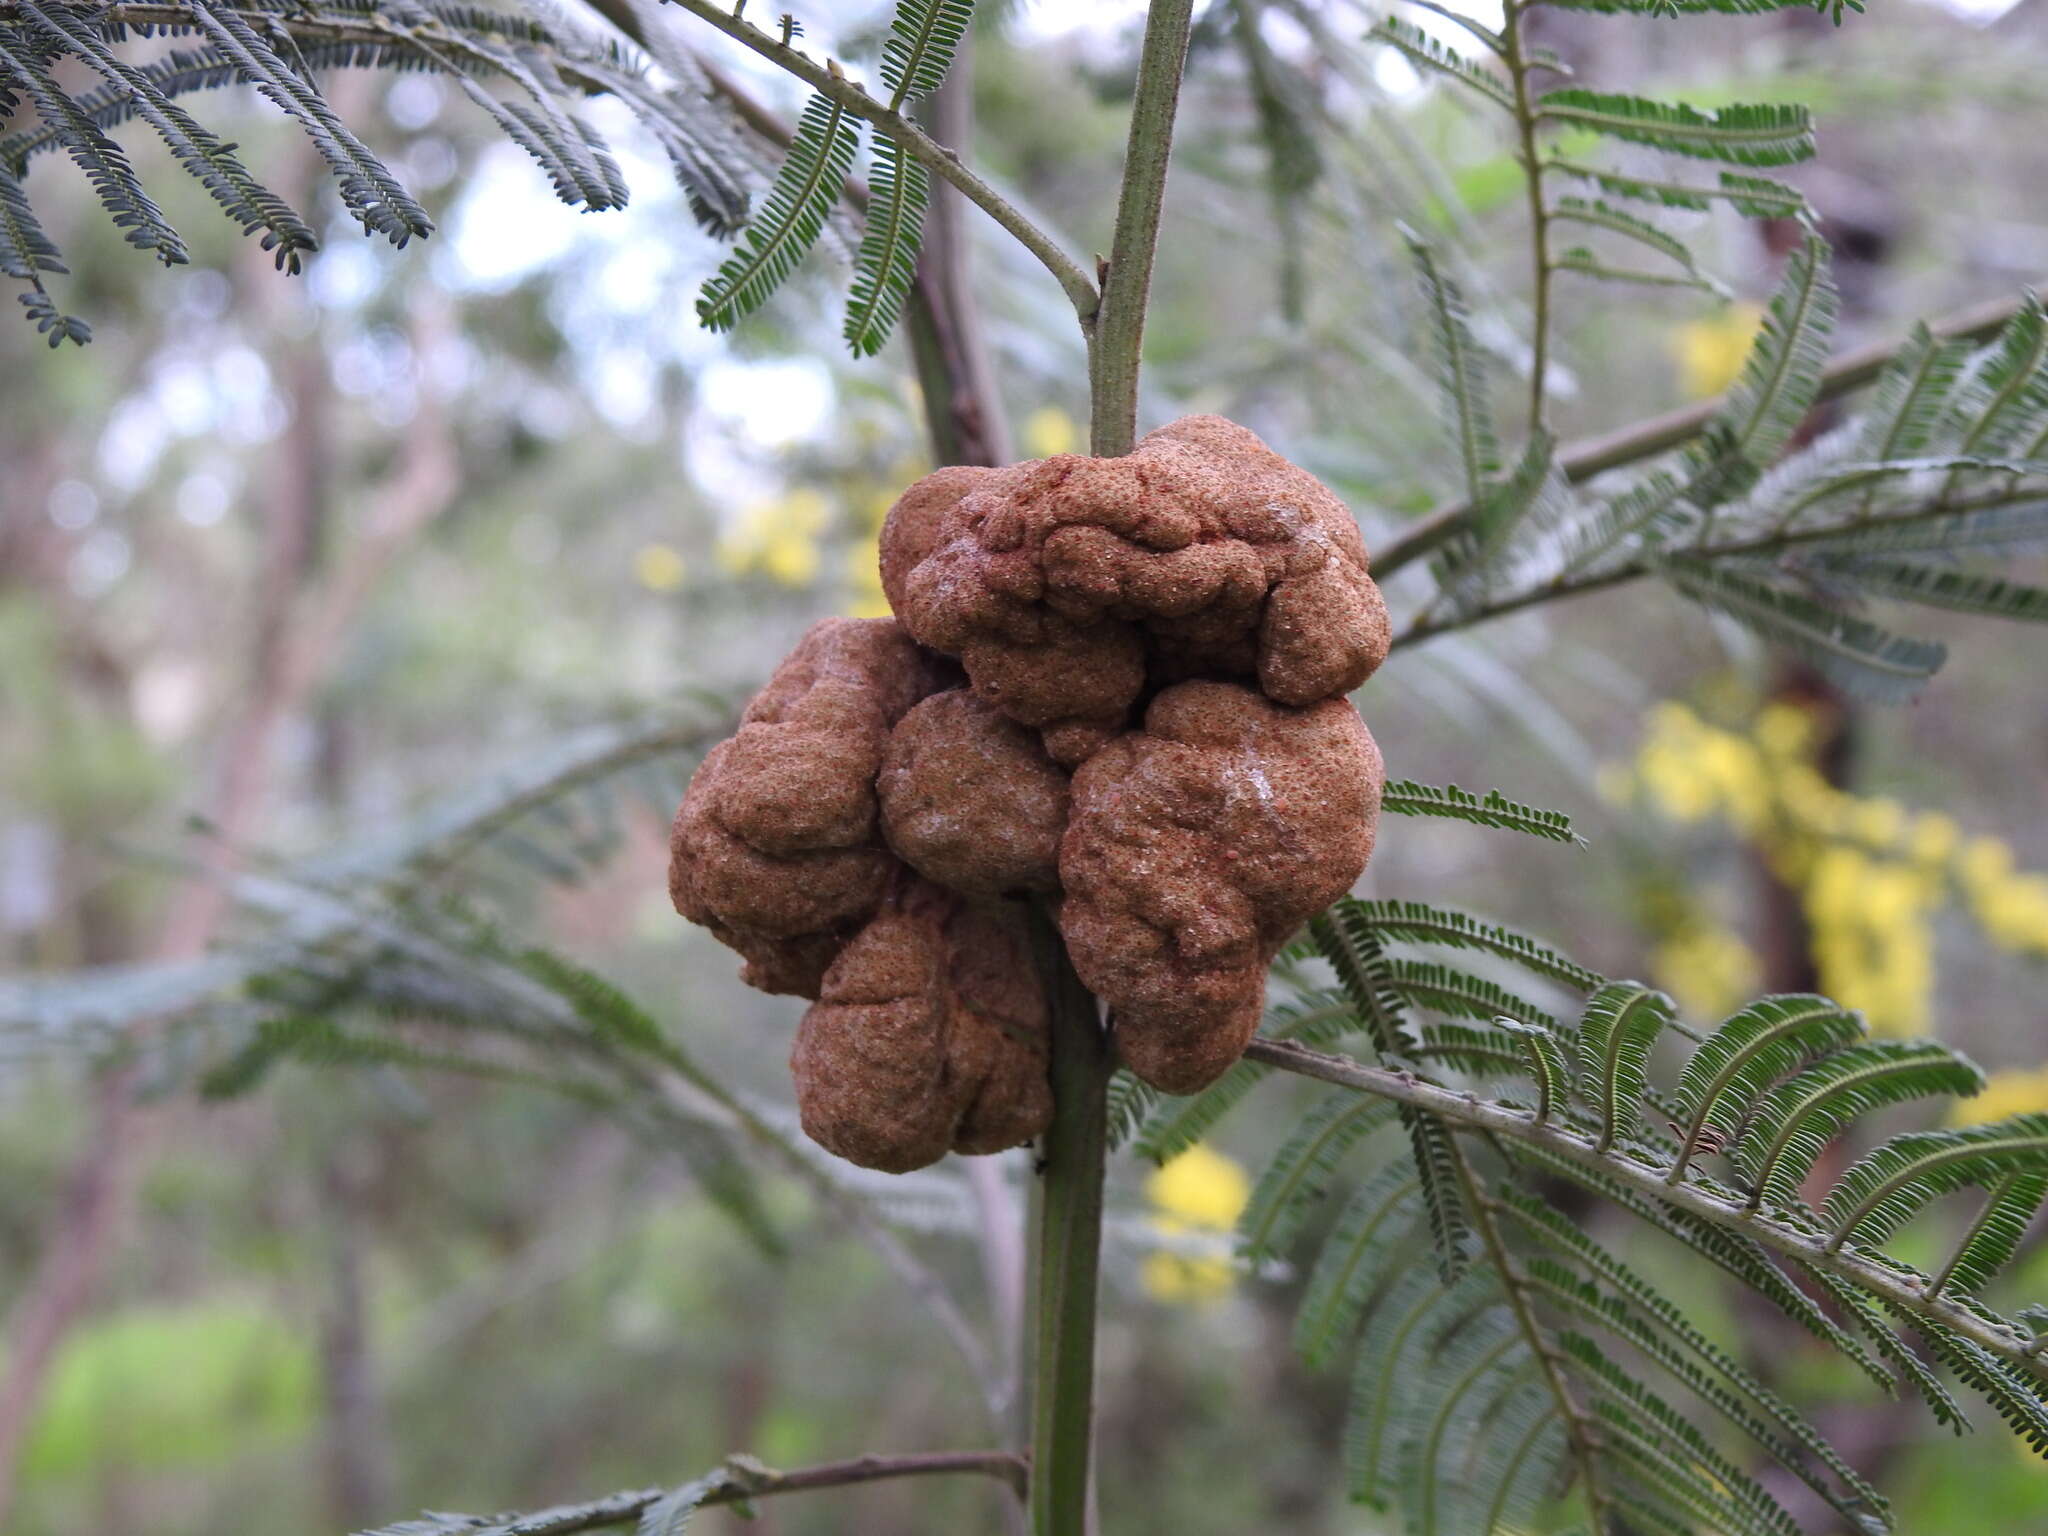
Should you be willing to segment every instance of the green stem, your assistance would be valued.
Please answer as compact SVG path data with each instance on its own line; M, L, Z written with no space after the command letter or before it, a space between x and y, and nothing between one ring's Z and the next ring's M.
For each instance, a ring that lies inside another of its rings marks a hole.
M1532 436L1543 428L1546 408L1552 269L1549 246L1549 217L1537 144L1538 117L1530 96L1529 81L1531 67L1522 47L1523 0L1505 0L1502 38L1505 62L1513 88L1513 104L1529 208L1532 255L1532 355L1530 377L1529 431Z
M1114 1063L1098 1004L1076 974L1051 913L1035 902L1031 914L1034 953L1049 1007L1053 1119L1044 1141L1039 1190L1032 1335L1032 1466L1030 1512L1033 1536L1084 1536L1089 1529L1095 1342L1107 1135L1107 1090ZM1083 321L1089 338L1092 453L1104 457L1128 454L1134 444L1141 343L1174 123L1190 32L1193 0L1153 0L1143 39L1110 261L1104 270L1101 308Z
M1113 1064L1095 1000L1076 975L1049 912L1034 904L1032 915L1033 946L1051 1015L1051 1077L1055 1114L1044 1141L1036 1255L1033 1380L1033 1472L1029 1494L1033 1536L1082 1536L1088 1527L1096 1319L1107 1134L1106 1097Z
M1193 0L1156 0L1150 8L1138 66L1126 158L1111 251L1103 279L1101 308L1096 316L1091 345L1091 445L1096 456L1119 456L1131 452L1135 436L1141 346L1176 111L1190 33Z

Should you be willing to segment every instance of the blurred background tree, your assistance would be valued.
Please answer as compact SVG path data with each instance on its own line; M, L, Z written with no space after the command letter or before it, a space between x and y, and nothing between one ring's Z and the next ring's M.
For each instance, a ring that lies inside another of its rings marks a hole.
M673 919L659 888L661 815L713 721L821 614L880 612L872 548L883 511L934 455L916 361L900 339L871 362L827 355L852 231L730 334L699 331L689 305L726 254L625 106L592 102L635 200L585 221L445 78L346 70L322 77L343 114L432 210L439 233L404 253L359 238L316 158L246 89L208 101L208 120L322 237L300 280L279 279L140 133L122 139L191 247L184 271L140 262L49 156L30 182L96 340L47 354L30 326L0 325L0 953L19 972L187 963L300 910L260 883L325 848L356 856L451 788L588 754L653 705L703 707L638 763L632 795L550 811L462 847L464 899L627 985L726 1082L775 1103L791 1010L740 988L723 953ZM140 1051L101 1071L0 1037L0 1505L12 1532L334 1532L417 1507L528 1507L749 1451L779 1465L934 1443L1006 1406L938 1365L948 1347L885 1261L796 1176L765 1190L803 1257L777 1263L718 1211L704 1177L558 1095L378 1064L347 1076L279 1065L262 1096L199 1103L185 1087L217 1054ZM2038 978L2048 939L2048 834L2039 812L2048 730L2031 632L1920 626L1957 644L1940 680L1908 710L1867 709L1662 595L1628 588L1433 640L1374 689L1371 720L1398 776L1491 785L1567 810L1596 848L1571 873L1428 821L1389 829L1368 892L1430 891L1542 931L1607 973L1644 975L1705 1016L1765 988L1819 984L1896 1034L1933 1032L1993 1069L1991 1115L2046 1107ZM1519 172L1464 99L1364 36L1368 12L1281 0L1213 0L1199 15L1148 340L1147 421L1201 408L1243 420L1346 494L1374 547L1466 489L1440 443L1398 220L1427 231L1468 293L1477 343L1511 379L1530 311ZM2012 293L2048 271L2042 146L2014 128L2043 110L2048 6L1898 5L1834 33L1812 15L1688 19L1682 31L1575 11L1538 11L1534 35L1595 88L1613 81L1698 103L1801 100L1823 116L1823 154L1792 173L1835 248L1846 345L1898 338L1910 318ZM1288 1089L1251 1102L1209 1143L1154 1174L1120 1170L1103 1342L1102 1451L1120 1470L1105 1530L1392 1530L1332 1479L1344 1390L1284 1347L1297 1285L1228 1262L1234 1207L1306 1101ZM1141 6L985 4L969 80L976 158L1041 224L1094 237L1115 189ZM1785 230L1715 210L1688 230L1738 295L1612 290L1558 305L1551 401L1566 437L1717 393L1739 368L1787 250ZM1902 1531L2009 1532L2048 1511L2048 1473L1999 1431L1953 1445L1796 1335L1647 1248L1650 1272L1815 1416L1895 1500ZM969 423L997 459L1086 443L1081 347L1042 271L977 217L959 221L1002 419ZM998 1320L1008 1307L996 1230L1016 1191L984 1178L895 1196L946 1285ZM922 1482L760 1507L767 1530L960 1530L997 1519L987 1490ZM889 7L848 4L802 20L820 57L871 54ZM716 67L787 122L801 96L739 49L710 48ZM2048 1262L2028 1254L2013 1289L2048 1295ZM631 3L643 39L684 28ZM757 146L748 189L758 196L777 157Z

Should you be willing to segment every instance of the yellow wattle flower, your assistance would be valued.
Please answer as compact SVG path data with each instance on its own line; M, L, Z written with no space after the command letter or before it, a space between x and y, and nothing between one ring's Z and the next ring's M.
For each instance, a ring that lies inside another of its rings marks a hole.
M1232 1230L1250 1198L1251 1186L1246 1172L1238 1162L1199 1143L1166 1162L1147 1178L1145 1190L1148 1201L1161 1215L1193 1227L1224 1232Z
M671 592L681 587L687 574L684 556L671 546L663 543L648 543L635 553L632 564L635 579L648 590L661 593Z
M2016 872L2012 849L1995 837L1964 838L1953 818L1937 812L1917 812L1888 797L1859 797L1827 782L1810 756L1819 724L1810 710L1780 700L1762 708L1746 733L1717 727L1683 704L1668 700L1652 709L1634 764L1603 766L1598 787L1616 805L1643 801L1677 823L1724 822L1758 848L1773 873L1800 893L1822 990L1865 1014L1875 1034L1911 1035L1929 1028L1936 968L1934 917L1949 902L1962 904L1991 943L2012 952L2048 955L2048 875ZM1656 973L1694 1011L1713 1014L1738 968L1733 937L1690 920L1657 923Z
M1704 398L1722 393L1736 380L1748 355L1764 312L1755 304L1729 304L1711 316L1679 326L1672 335L1671 350L1678 369L1680 388L1689 398Z
M1220 1239L1233 1229L1250 1197L1250 1181L1241 1164L1199 1143L1152 1172L1146 1183L1146 1197L1155 1211L1154 1222L1162 1232L1170 1234L1209 1234ZM1154 1298L1171 1303L1196 1304L1218 1300L1232 1289L1236 1271L1223 1256L1188 1255L1161 1250L1149 1254L1141 1267L1140 1282Z

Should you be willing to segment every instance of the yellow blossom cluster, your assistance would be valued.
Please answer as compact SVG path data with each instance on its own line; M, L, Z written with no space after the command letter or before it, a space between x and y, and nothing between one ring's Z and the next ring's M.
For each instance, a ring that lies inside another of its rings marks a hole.
M1735 381L1752 347L1763 315L1759 305L1733 302L1706 317L1679 325L1672 334L1670 350L1678 371L1680 388L1690 398L1703 398L1721 393Z
M879 482L863 477L843 482L832 495L806 487L748 506L718 540L715 553L720 567L731 576L763 577L779 585L797 589L813 587L824 573L827 543L845 539L842 573L847 617L885 617L891 612L880 583L878 537L883 522L899 490L926 472L926 466L908 460L892 467ZM1081 433L1072 416L1050 405L1031 413L1022 423L1021 438L1030 458L1077 450ZM681 559L665 546L647 546L634 559L635 576L651 590L668 591L682 584Z
M886 617L892 612L881 584L879 561L879 532L894 500L894 494L885 489L864 493L855 504L858 521L858 535L846 555L845 575L851 594L846 616L860 618Z
M1675 925L1653 948L1650 961L1654 975L1689 1017L1722 1017L1755 995L1761 969L1756 956L1737 934L1713 922L1691 917Z
M830 522L831 506L825 495L815 489L797 488L780 497L750 505L718 541L716 552L721 568L735 576L763 576L785 587L808 587L816 580L821 562L820 539Z
M670 544L650 541L636 552L631 563L635 578L647 590L663 594L680 590L688 573L683 555Z
M1146 1196L1154 1211L1153 1224L1167 1236L1211 1237L1220 1244L1233 1229L1250 1197L1250 1182L1243 1168L1232 1159L1199 1143L1165 1163L1147 1179ZM1234 1267L1224 1255L1192 1255L1160 1249L1146 1256L1140 1276L1145 1290L1160 1301L1197 1305L1228 1295L1234 1280Z
M1965 838L1953 820L1938 812L1914 812L1892 798L1855 796L1827 781L1814 761L1814 717L1796 704L1768 704L1743 731L1716 726L1682 704L1666 703L1654 710L1634 764L1603 772L1602 789L1618 801L1642 800L1681 825L1719 821L1760 849L1776 876L1801 895L1823 991L1864 1012L1878 1034L1917 1034L1928 1027L1935 969L1934 919L1946 906L1959 905L1995 945L2019 953L2048 956L2048 876L2016 872L2010 848L1993 837ZM1673 991L1706 990L1742 971L1733 934L1681 929L1666 941Z

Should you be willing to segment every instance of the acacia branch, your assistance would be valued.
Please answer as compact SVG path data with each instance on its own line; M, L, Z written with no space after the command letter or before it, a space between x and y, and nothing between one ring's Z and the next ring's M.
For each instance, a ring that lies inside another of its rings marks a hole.
M1726 558L1759 557L1827 541L1847 533L1865 534L2019 504L2048 501L2048 488L2030 484L1993 490L1971 497L1934 501L1860 519L1852 524L1832 523L1795 531L1774 531L1673 551L1673 555L1696 565ZM1466 612L1440 618L1423 615L1394 637L1392 648L1399 649L1442 633L1547 602L1609 588L1651 574L1652 564L1634 559L1608 570L1581 577L1558 579L1498 598Z
M822 66L803 52L709 0L669 0L765 58L896 141L909 154L976 204L1042 263L1067 293L1085 332L1092 328L1100 301L1099 292L1078 263L974 171L899 112L891 109L837 69L836 61Z
M1726 396L1716 396L1562 448L1556 464L1567 481L1577 485L1608 471L1669 451L1697 437L1724 405ZM1382 581L1406 565L1436 550L1457 532L1472 508L1468 500L1446 506L1407 527L1373 558L1373 574ZM1825 369L1815 403L1833 399L1872 383L1905 342L1893 340L1868 344L1843 354ZM2022 300L2007 298L1959 310L1928 324L1937 339L1982 341L1999 332L2020 308Z
M763 1497L930 1475L979 1474L1002 1481L1022 1496L1028 1481L1028 1462L1018 1454L1002 1451L959 1451L866 1456L784 1472L756 1467L741 1461L731 1462L717 1474L722 1480L698 1499L696 1508L738 1504ZM669 1494L668 1489L654 1488L624 1492L554 1511L540 1511L521 1520L520 1528L544 1536L566 1536L634 1521Z
M1808 1267L1828 1271L1903 1311L1960 1335L2024 1372L2030 1380L2043 1380L2029 1336L1985 1312L1935 1295L1928 1282L1850 1248L1830 1249L1827 1239L1725 1199L1700 1183L1668 1184L1662 1172L1600 1150L1591 1139L1552 1122L1538 1122L1530 1112L1495 1103L1405 1074L1276 1039L1255 1039L1246 1051L1246 1059L1422 1110L1451 1123L1534 1145L1657 1201L1749 1238Z

